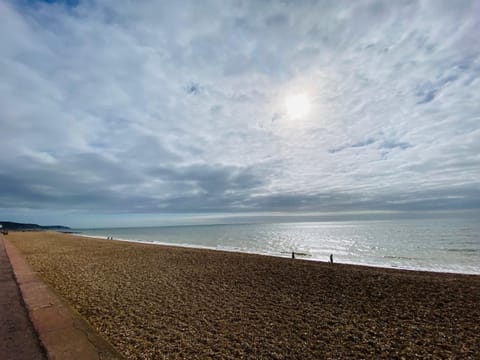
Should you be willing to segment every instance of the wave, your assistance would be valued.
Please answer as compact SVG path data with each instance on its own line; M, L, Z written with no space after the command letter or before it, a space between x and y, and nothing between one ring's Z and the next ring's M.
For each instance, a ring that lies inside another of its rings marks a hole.
M383 258L388 259L406 260L413 260L417 259L417 258L401 256L384 255Z
M470 248L464 249L452 248L450 249L445 249L445 251L452 252L472 253L479 253L480 251L480 249L468 249Z

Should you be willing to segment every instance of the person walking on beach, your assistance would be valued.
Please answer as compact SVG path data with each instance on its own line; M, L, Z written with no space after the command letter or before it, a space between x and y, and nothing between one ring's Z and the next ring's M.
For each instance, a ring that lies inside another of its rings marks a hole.
M333 264L333 254L330 254L330 263Z

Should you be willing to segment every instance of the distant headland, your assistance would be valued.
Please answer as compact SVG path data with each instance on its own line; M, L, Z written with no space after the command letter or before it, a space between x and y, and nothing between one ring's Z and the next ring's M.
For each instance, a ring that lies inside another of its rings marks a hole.
M21 223L6 221L0 221L0 227L4 230L11 230L13 231L18 230L22 231L35 230L49 230L62 231L66 231L70 230L70 227L58 225L54 225L42 226L37 224Z

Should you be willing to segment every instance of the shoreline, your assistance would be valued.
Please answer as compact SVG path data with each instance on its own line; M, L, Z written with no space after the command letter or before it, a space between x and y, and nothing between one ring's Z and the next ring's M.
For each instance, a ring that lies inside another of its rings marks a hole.
M71 235L84 237L94 239L109 241L115 241L131 243L136 243L148 245L185 248L188 249L194 249L218 251L233 253L247 254L289 259L291 255L286 255L284 256L272 253L247 251L243 251L234 249L212 247L190 244L171 243L158 241L139 240L119 238L108 239L108 236L94 235L90 235L82 233L66 233ZM392 270L408 271L425 273L442 274L463 275L480 276L480 272L462 272L458 271L426 268L402 267L353 262L335 262L335 264L355 266ZM301 260L328 264L329 262L326 260L304 256L300 256L294 260Z
M434 359L447 358L476 359L480 354L480 276L404 270L297 260L252 254L98 239L52 232L12 233L7 237L46 283L50 286L128 359L178 358L191 359L302 359L373 358L381 359L422 357Z

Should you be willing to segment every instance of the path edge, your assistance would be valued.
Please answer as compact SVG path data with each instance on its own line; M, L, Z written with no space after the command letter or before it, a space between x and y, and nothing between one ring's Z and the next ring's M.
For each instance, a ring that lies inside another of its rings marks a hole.
M38 337L42 349L50 360L64 360L76 359L80 360L101 359L112 359L126 360L106 339L99 335L83 317L74 309L63 301L40 277L31 267L21 253L7 238L3 236L6 253L12 268L15 280L20 291L21 297L27 311L28 316Z

